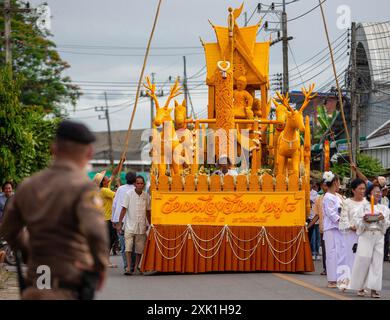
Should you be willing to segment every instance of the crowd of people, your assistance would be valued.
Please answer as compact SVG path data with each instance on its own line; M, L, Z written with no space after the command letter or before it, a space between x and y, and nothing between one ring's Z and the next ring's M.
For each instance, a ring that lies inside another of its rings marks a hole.
M95 290L101 289L105 280L107 266L117 267L109 261L111 249L115 253L114 244L119 241L125 275L140 274L140 263L150 224L151 203L148 188L143 177L132 172L126 173L126 184L122 185L116 177L123 163L114 169L110 178L103 172L96 174L92 182L86 178L85 169L93 154L94 135L82 124L65 121L59 125L52 147L54 161L48 168L25 180L14 195L12 182L3 183L0 195L0 235L22 254L24 261L28 261L28 273L22 299L56 298L91 299ZM311 210L308 221L308 227L313 260L319 260L322 255L323 267L322 274L327 276L327 287L343 290L355 290L359 296L364 296L369 288L372 298L379 298L382 285L383 261L389 261L389 201L387 193L386 179L382 176L370 182L353 164L357 177L350 184L351 196L346 198L338 177L330 171L325 172L321 182L313 182L310 194ZM39 265L51 265L55 288L51 291L43 291L36 287L36 271ZM218 170L213 173L221 176L237 174L227 156L218 163ZM0 252L0 264L5 256Z
M369 181L359 170L356 166L351 166L358 176L350 184L351 195L348 199L342 191L339 177L330 171L324 173L321 182L312 182L310 195L311 211L307 221L313 260L320 260L320 248L321 246L323 270L320 275L327 275L328 288L338 288L342 291L355 290L359 296L365 296L367 289L371 290L371 297L379 299L382 285L383 261L389 261L389 201L387 197L387 189L385 177L379 177L373 181Z
M120 186L120 179L116 180L115 192L111 187L118 172L120 165L113 170L110 180L105 174L105 171L96 174L93 180L100 189L100 195L103 201L105 219L110 240L109 245L109 251L116 255L115 244L119 241L120 250L122 255L124 271L124 275L137 275L141 274L139 266L146 241L147 232L150 225L150 197L148 193L144 191L146 185L145 180L141 175L137 176L133 171L126 174L126 184ZM115 268L118 266L110 262L108 267Z

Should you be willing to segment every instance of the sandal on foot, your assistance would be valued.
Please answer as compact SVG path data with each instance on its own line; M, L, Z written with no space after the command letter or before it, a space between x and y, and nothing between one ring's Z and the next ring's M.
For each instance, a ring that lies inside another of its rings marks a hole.
M328 283L327 288L337 288L337 284L335 283Z
M124 275L129 276L133 274L129 271L127 270L126 270L125 269Z
M364 297L366 292L365 291L363 288L361 291L360 289L357 293L358 296L363 297Z
M375 292L371 291L371 298L381 298L380 294L378 292L374 291Z
M136 269L133 273L133 275L142 275L143 273L139 270L141 269L136 268Z

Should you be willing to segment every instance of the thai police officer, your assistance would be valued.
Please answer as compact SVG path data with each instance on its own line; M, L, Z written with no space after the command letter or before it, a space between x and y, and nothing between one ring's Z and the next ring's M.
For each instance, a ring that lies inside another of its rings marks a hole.
M108 261L108 236L102 208L102 201L99 196L97 187L88 178L85 169L93 154L93 148L94 136L84 124L66 120L59 124L54 141L52 145L53 163L46 169L24 180L7 206L0 231L0 235L6 239L14 250L20 250L23 255L23 260L27 262L27 275L21 296L22 299L93 299L95 289L100 290L104 283Z

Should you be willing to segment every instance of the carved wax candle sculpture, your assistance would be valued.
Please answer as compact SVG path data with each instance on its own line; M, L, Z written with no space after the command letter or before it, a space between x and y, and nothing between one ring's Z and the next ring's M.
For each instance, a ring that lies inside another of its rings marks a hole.
M252 96L246 89L247 81L245 76L240 76L237 80L236 87L238 88L233 92L234 102L234 114L236 118L253 118L253 113L252 109L253 101L254 100Z
M229 130L234 128L233 94L233 72L231 66L228 70L226 67L228 64L230 67L230 63L223 61L227 64L223 66L223 63L218 63L218 67L215 73L215 100L216 122L216 129L223 129L226 135L226 139L217 139L220 140L216 142L216 154L228 154L228 144ZM219 68L221 64L222 68Z

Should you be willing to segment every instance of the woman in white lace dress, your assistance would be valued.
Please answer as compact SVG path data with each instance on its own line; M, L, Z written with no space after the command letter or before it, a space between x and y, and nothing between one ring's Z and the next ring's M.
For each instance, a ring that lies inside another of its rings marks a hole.
M389 217L389 208L383 205L379 204L381 197L381 190L379 184L372 184L367 191L367 196L373 203L366 202L359 211L355 214L353 222L356 227L356 232L359 236L355 260L352 272L351 289L358 290L357 295L364 296L365 292L364 288L371 289L371 297L376 298L380 298L379 292L382 288L383 259L384 251L384 235L390 224ZM377 221L372 221L372 213L378 217Z
M365 182L358 178L351 181L351 186L353 197L344 200L340 217L339 228L343 237L343 246L345 261L345 265L341 266L342 272L338 279L338 287L344 290L350 288L351 276L355 257L356 247L358 240L358 236L356 233L356 227L354 226L353 219L354 215L358 212L367 201L365 198L366 186Z

